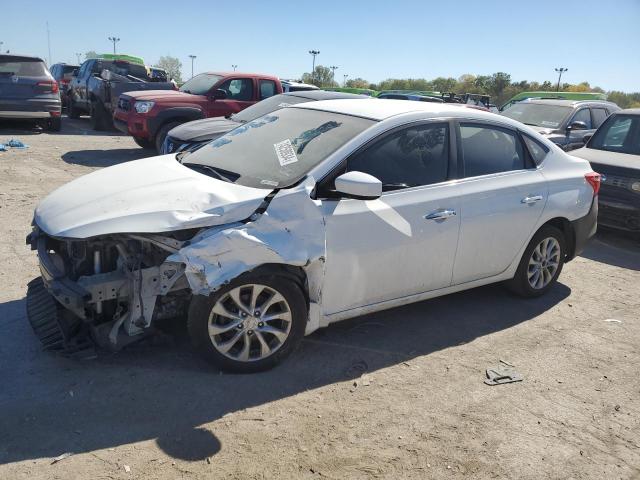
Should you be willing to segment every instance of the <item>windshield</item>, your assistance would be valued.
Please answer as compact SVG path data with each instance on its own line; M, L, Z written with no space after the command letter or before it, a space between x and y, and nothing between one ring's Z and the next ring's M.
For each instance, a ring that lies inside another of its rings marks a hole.
M597 131L589 143L588 148L629 154L640 155L640 115L612 115Z
M251 121L259 117L285 107L296 104L310 101L310 99L287 95L279 94L261 101L233 115L233 120L244 123Z
M557 128L561 125L563 121L573 110L569 107L554 105L547 105L536 103L529 103L524 102L516 103L502 111L502 115L532 126L552 128Z
M184 165L223 180L254 188L274 189L287 187L297 182L311 170L348 141L375 123L371 120L334 113L296 108L284 108L245 124L206 145L197 151L182 158Z
M36 77L47 76L46 69L43 63L37 60L14 60L12 61L0 61L0 75L10 76L17 75L15 76Z
M213 87L217 83L223 78L221 76L212 74L199 74L194 77L181 86L179 90L182 92L189 93L196 95L206 95Z

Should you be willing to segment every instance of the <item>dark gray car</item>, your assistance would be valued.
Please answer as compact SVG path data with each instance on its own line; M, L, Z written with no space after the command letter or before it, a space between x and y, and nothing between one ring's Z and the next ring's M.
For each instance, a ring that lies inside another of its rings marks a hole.
M0 118L19 119L32 119L51 130L59 131L61 127L61 101L58 84L49 71L42 59L35 57L5 54L0 54Z
M544 99L532 99L516 103L502 111L502 115L519 121L535 129L566 151L582 147L584 143L584 137L592 135L595 131L606 119L612 113L621 110L615 103L604 101L587 101Z
M309 91L299 91L272 96L228 117L219 117L197 120L182 124L169 131L164 142L161 154L165 154L183 151L194 151L203 145L228 132L242 124L253 120L266 114L287 106L306 102L337 99L362 99L371 100L368 96L338 92L334 92L319 90L311 90Z

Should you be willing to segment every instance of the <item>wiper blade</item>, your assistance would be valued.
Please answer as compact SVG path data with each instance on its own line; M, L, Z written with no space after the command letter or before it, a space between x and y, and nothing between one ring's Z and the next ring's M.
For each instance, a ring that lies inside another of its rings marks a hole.
M183 163L183 165L196 169L202 169L206 170L214 175L217 179L230 183L234 183L230 179L220 173L216 168L206 165L195 163Z

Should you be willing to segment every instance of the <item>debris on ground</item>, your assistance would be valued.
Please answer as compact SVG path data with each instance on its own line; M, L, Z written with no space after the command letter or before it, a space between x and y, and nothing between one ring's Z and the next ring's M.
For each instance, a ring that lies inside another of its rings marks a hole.
M73 455L73 453L71 452L66 452L52 459L51 464L52 465L57 463Z
M126 473L130 473L131 471L131 470L130 466L125 464L124 466L123 464L123 467Z
M486 370L486 377L484 383L491 386L523 381L522 375L517 372L512 364L503 360L500 360L500 364L496 367L491 367Z
M608 319L603 320L608 323L622 323L622 321L617 319L610 318Z
M30 147L21 141L17 139L11 139L4 143L0 143L0 151L6 151L10 148L17 149L25 149Z

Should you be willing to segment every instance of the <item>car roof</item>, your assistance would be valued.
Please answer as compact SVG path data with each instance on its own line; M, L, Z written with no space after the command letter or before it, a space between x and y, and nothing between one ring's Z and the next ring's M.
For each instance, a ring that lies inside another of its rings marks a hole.
M622 114L633 115L640 115L640 108L630 108L628 109L624 109L613 113L618 115Z
M502 123L520 125L519 123L508 118L484 111L467 108L461 108L461 104L422 102L401 100L372 98L368 101L358 101L351 99L328 100L294 105L287 108L297 108L312 109L361 117L380 121L398 115L423 112L426 118L448 117L446 116L473 118L498 121Z
M11 61L37 61L44 62L41 58L33 56L18 55L12 54L0 54L0 61L6 62Z
M572 107L585 104L605 104L603 105L617 106L614 103L603 100L579 100L557 99L531 98L517 103L530 103L537 104L554 105L561 106Z
M235 72L234 71L230 72L218 71L209 71L205 72L201 72L201 74L217 75L219 76L226 77L233 76L239 78L253 78L258 77L266 79L275 80L280 81L278 77L272 75L259 73Z
M320 101L324 100L343 99L370 99L372 98L364 95L347 93L343 92L337 92L321 90L307 90L305 91L300 91L290 92L281 94L287 96L292 96L314 100Z

